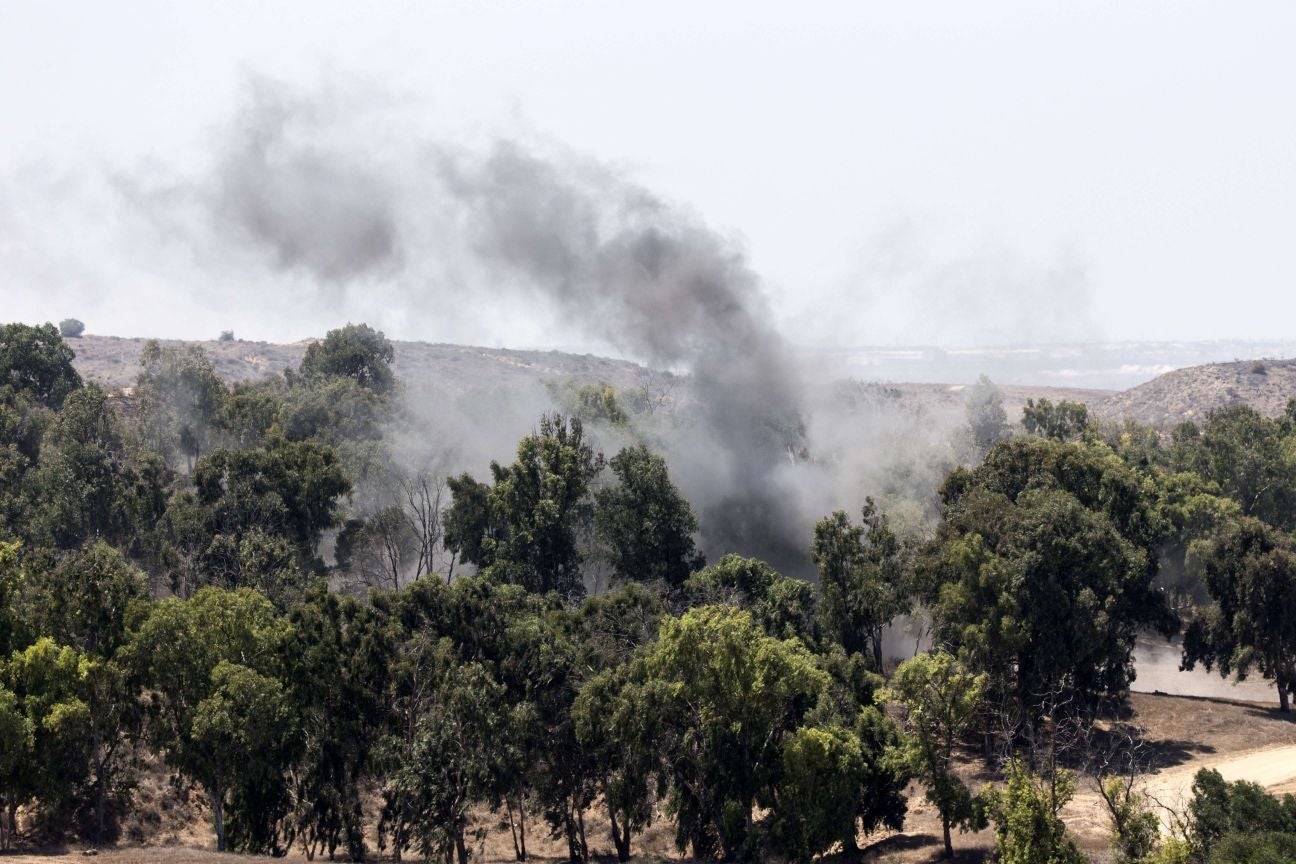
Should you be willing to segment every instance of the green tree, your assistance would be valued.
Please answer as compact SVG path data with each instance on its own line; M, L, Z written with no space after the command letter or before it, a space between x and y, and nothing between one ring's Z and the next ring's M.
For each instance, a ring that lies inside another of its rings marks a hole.
M224 401L228 396L227 387L216 374L209 358L201 347L192 345L181 348L161 346L156 340L148 340L139 360L141 369L135 388L140 423L146 439L167 460L178 452L187 458L187 468L192 469L194 461L211 448L211 439L219 421Z
M1090 428L1088 408L1084 403L1062 400L1055 404L1046 399L1042 398L1037 401L1029 398L1023 408L1022 426L1031 434L1063 441L1079 438Z
M1134 788L1135 772L1129 771L1122 776L1098 775L1098 790L1111 819L1111 845L1116 864L1139 864L1153 853L1160 838L1160 821L1151 807L1149 795Z
M779 640L765 634L748 611L723 607L705 606L689 610L682 618L665 620L657 642L643 659L643 674L663 687L663 735L661 746L671 772L670 810L676 819L676 839L681 848L691 844L695 855L706 856L722 851L727 859L754 856L760 849L754 809L758 803L772 804L783 763L783 742L828 688L828 677L798 639Z
M684 587L692 605L735 605L750 612L755 620L769 635L783 639L796 637L809 646L817 642L817 596L813 585L806 581L785 576L761 560L729 554L715 564L694 573Z
M92 384L72 392L45 431L41 445L39 461L26 486L31 508L28 535L44 543L68 550L94 538L103 538L128 550L146 536L159 513L162 477L148 454L140 454L130 446L116 414L102 390Z
M839 841L849 840L848 846L854 846L856 818L856 801L866 767L863 749L852 731L838 727L800 727L784 739L782 750L782 772L777 788L777 800L792 805L780 807L771 830L776 846L793 861L807 862Z
M73 318L70 318L60 321L58 326L60 335L66 338L77 338L81 336L85 329L84 323L77 319Z
M352 489L339 463L334 448L314 441L279 442L264 448L242 451L216 450L199 461L192 475L198 503L207 508L205 532L212 537L205 554L209 573L225 565L233 571L224 581L234 586L255 582L256 570L249 579L242 576L246 565L240 545L254 534L282 538L290 543L303 570L316 571L323 569L315 551L322 532L339 524L339 500Z
M6 657L16 648L20 630L24 625L16 602L22 585L22 573L19 562L20 543L0 541L0 658Z
M986 674L974 674L953 656L944 652L918 655L900 664L883 695L884 699L900 703L906 714L906 726L910 734L906 756L910 768L926 787L927 798L941 815L945 858L954 856L950 828L978 827L979 817L973 795L957 774L954 767L954 747L958 740L973 727L979 715L987 682Z
M634 839L652 822L654 800L664 794L665 768L658 746L659 690L633 674L632 660L655 639L666 608L660 596L640 584L632 582L615 591L587 599L579 610L577 633L580 654L576 663L592 673L581 684L570 710L577 741L586 754L589 772L607 808L613 841L620 861L629 860Z
M291 706L280 681L240 664L222 660L210 671L210 691L195 705L184 746L189 775L207 790L213 811L218 851L226 851L225 805L230 796L241 794L261 804L263 787L279 788L283 785L282 773L288 762L287 754L294 736ZM264 829L276 821L273 815L244 811L238 846L252 850L283 851L272 831Z
M1247 861L1253 844L1234 838L1253 837L1256 841L1254 845L1262 848L1267 845L1290 845L1296 834L1296 796L1284 795L1281 799L1267 793L1260 786L1246 781L1226 782L1217 770L1201 769L1194 777L1188 809L1190 830L1188 837L1191 857L1194 862ZM1284 840L1273 844L1274 835L1286 835ZM1260 858L1260 862L1286 860L1282 858ZM1221 852L1220 846L1233 847L1227 852Z
M22 650L15 652L4 667L0 684L15 695L33 733L30 759L18 782L18 802L34 800L47 837L60 840L75 809L77 795L89 782L91 756L89 752L91 706L86 702L84 683L92 661L73 648L58 645L49 637L42 637Z
M1006 412L1003 406L1003 391L983 373L976 383L969 389L965 404L969 434L974 453L978 459L987 452L997 443L1010 435Z
M29 717L22 711L15 694L0 684L0 739L6 744L0 751L0 851L6 851L12 848L17 832L16 816L18 808L25 798L24 780L33 771L31 763L35 747L35 737L33 725Z
M111 659L127 639L127 616L131 606L148 597L145 575L126 561L119 551L101 540L65 555L53 569L32 568L26 583L26 604L30 619L40 633L85 653L107 659Z
M943 485L943 519L921 562L923 590L934 613L937 642L959 650L975 668L989 672L995 697L1027 718L1037 717L1034 706L1049 694L1066 691L1086 705L1103 693L1122 695L1133 675L1131 654L1138 629L1154 627L1169 635L1178 623L1152 582L1165 528L1156 511L1153 484L1127 466L1106 447L1025 437L998 444L975 471L955 470Z
M36 326L13 323L0 326L0 385L8 384L20 392L24 392L46 407L57 410L69 394L81 386L82 381L72 364L75 354L65 343L52 323Z
M226 848L226 809L243 792L267 803L266 785L278 786L283 795L270 806L245 815L240 844L262 851L274 840L269 829L287 810L287 796L281 773L290 763L289 745L295 740L291 730L289 704L278 681L280 647L290 634L290 625L278 616L268 599L249 588L232 591L205 587L187 601L172 597L153 603L132 634L124 658L148 693L149 739L162 753L168 765L203 786L212 807L218 848Z
M399 856L404 844L415 845L427 861L435 857L464 864L469 860L468 842L472 835L471 807L488 802L499 751L499 738L504 718L500 705L504 690L484 664L457 662L452 644L444 640L430 648L419 661L427 665L426 695L413 717L408 733L410 746L389 777L394 796L401 804L401 816L411 834L395 832L393 847Z
M641 446L624 449L612 458L609 464L617 480L617 484L600 490L596 495L595 528L611 549L612 566L618 578L624 581L660 582L672 590L680 588L689 575L703 566L705 558L696 550L694 538L699 526L690 506L670 480L665 460Z
M882 639L885 629L908 605L905 550L883 514L869 497L863 510L861 527L851 524L848 515L838 510L815 525L812 555L818 569L821 595L820 617L824 634L840 644L849 652L871 652L875 670L883 669Z
M1007 784L1003 789L987 784L983 796L989 818L995 825L995 860L1001 864L1082 864L1086 860L1057 813L1075 793L1075 782L1065 769L1058 769L1051 778L1040 778L1030 772L1020 761L1014 759L1009 762Z
M607 808L613 841L619 862L629 861L634 838L652 823L654 801L665 791L666 768L658 747L661 731L658 726L662 711L657 703L664 695L661 689L632 678L630 667L626 665L605 670L585 683L573 706L572 713L578 740L590 752L601 795Z
M293 829L309 861L321 850L331 856L343 845L353 861L365 858L363 796L367 780L375 775L374 751L385 716L383 709L392 653L391 639L384 631L385 617L373 607L315 585L290 614L291 633L282 648L284 679L298 724L301 751L292 774Z
M592 522L591 482L604 463L586 440L579 419L566 420L559 415L544 415L537 432L522 439L518 446L516 461L507 467L492 462L493 485L486 487L466 476L448 481L454 498L447 520L446 542L452 550L496 579L521 585L534 592L554 591L569 598L583 594L579 538Z
M1218 485L1224 494L1238 502L1244 513L1289 531L1296 527L1296 439L1282 421L1268 419L1249 406L1239 405L1213 411L1201 429L1190 423L1175 429L1170 459L1176 469L1193 471Z
M1296 547L1290 537L1258 520L1243 518L1223 529L1205 556L1204 569L1207 586L1216 603L1193 620L1184 637L1183 667L1190 670L1199 661L1209 669L1217 666L1221 675L1236 674L1240 680L1255 669L1276 684L1281 712L1290 711L1290 695L1296 691L1296 621L1290 613L1296 606Z
M390 367L394 357L394 349L383 333L363 324L350 324L328 332L323 341L312 343L308 348L301 363L301 374L306 377L337 377L350 378L363 387L380 395L388 394L396 387L396 378Z

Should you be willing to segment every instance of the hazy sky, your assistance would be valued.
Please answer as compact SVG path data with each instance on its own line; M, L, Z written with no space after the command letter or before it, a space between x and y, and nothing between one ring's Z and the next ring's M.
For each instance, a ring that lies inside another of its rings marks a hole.
M345 163L375 188L407 187L415 139L468 148L497 137L533 141L596 161L720 233L759 275L780 328L795 342L823 344L957 344L1092 338L1290 337L1296 301L1296 3L1166 2L791 3L559 2L63 2L0 0L0 320L83 317L92 333L210 337L226 327L251 338L296 339L348 318L377 320L394 337L504 343L579 344L583 333L513 308L501 315L493 287L471 272L454 280L455 313L409 315L392 299L437 268L430 264L387 285L381 272L337 291L315 291L309 272L245 261L232 267L218 246L197 241L192 199L226 163L233 129L259 89L324 101L346 116ZM329 207L365 206L363 182L353 197ZM215 285L238 282L225 303ZM330 136L338 120L315 120Z

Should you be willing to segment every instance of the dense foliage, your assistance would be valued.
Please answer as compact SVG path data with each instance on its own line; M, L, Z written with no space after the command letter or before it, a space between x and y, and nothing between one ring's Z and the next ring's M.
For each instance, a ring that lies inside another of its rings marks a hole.
M1296 600L1295 506L1289 499L1296 411L1276 421L1232 409L1164 440L1139 428L1102 429L1074 404L1029 404L1024 431L1009 428L999 392L987 379L974 389L963 444L971 463L950 473L939 493L939 520L926 536L901 532L870 498L856 520L842 510L828 515L804 538L819 584L789 577L759 559L728 553L706 567L695 513L636 424L638 406L605 385L553 388L572 415L548 414L488 476L439 477L395 450L421 431L405 413L392 343L366 325L346 325L310 347L299 369L230 387L200 349L147 345L133 393L112 395L80 379L56 327L13 324L0 330L0 849L70 837L110 841L131 809L141 763L164 764L178 786L206 799L218 849L363 858L374 838L384 854L467 863L487 831L508 829L519 861L534 830L547 830L578 861L595 854L586 817L603 813L618 860L628 860L651 823L669 819L679 848L701 858L808 860L905 821L907 783L917 778L941 817L947 855L953 830L994 823L1001 861L1074 861L1074 847L1056 816L1069 776L1017 757L1060 704L1084 719L1128 691L1136 633L1176 631L1178 611L1190 618L1184 661L1275 679L1284 710L1296 684L1296 642L1284 611ZM1286 848L1286 805L1240 804L1199 777L1196 851L1212 860L1250 860L1240 832L1262 830L1257 848ZM997 734L1009 756L1006 787L974 792L956 770L963 748ZM893 668L887 634L902 614L922 622L936 645ZM606 459L600 440L629 442ZM1274 815L1242 827L1240 811Z

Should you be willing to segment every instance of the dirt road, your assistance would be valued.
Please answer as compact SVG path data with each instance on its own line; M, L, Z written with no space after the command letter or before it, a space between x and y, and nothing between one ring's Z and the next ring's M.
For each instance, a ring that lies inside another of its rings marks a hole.
M1296 745L1259 748L1251 751L1220 756L1205 755L1146 777L1142 788L1153 800L1177 813L1183 812L1192 796L1191 788L1196 771L1211 768L1218 770L1227 782L1243 780L1255 783L1273 792L1291 791L1296 781ZM1096 790L1082 785L1075 798L1064 809L1062 815L1071 830L1080 833L1103 834L1110 823ZM1170 812L1162 812L1163 825L1169 829Z

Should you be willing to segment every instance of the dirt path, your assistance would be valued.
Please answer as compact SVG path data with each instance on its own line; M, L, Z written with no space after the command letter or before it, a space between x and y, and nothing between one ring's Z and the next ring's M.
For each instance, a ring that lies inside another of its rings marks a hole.
M1194 776L1199 770L1214 768L1229 782L1247 780L1272 791L1290 791L1290 786L1296 782L1296 744L1261 748L1222 756L1206 755L1146 777L1143 788L1152 799L1176 812L1184 811L1189 800ZM1108 829L1108 818L1098 793L1090 786L1082 785L1074 799L1063 810L1062 817L1075 833L1102 836ZM1163 813L1163 823L1168 828L1169 813Z
M1197 771L1206 768L1215 768L1227 782L1246 780L1268 789L1281 787L1296 779L1296 745L1263 748L1223 758L1206 758L1160 772L1148 778L1146 789L1149 795L1164 804L1177 809L1190 799L1193 779Z

